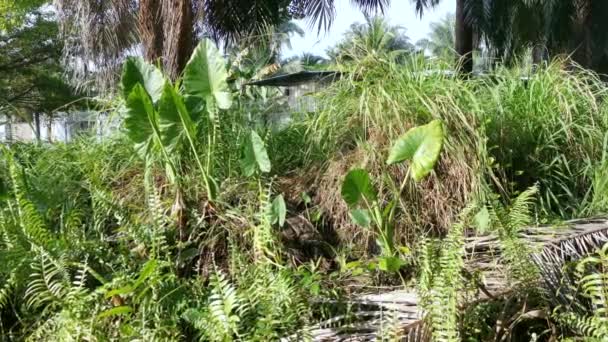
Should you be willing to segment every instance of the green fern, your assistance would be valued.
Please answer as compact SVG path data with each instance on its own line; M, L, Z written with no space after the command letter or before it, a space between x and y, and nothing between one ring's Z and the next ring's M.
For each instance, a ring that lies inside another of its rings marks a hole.
M492 228L498 235L502 252L501 256L507 268L509 277L511 282L518 283L523 286L528 286L532 285L539 275L538 268L534 265L533 261L530 257L533 251L519 236L519 232L531 223L531 215L535 197L538 192L538 188L534 186L523 192L513 200L510 206L505 206L496 202L489 207L488 211Z
M579 310L573 310L567 307L559 306L555 311L555 315L558 321L582 336L604 340L608 338L608 242L597 253L597 255L590 256L578 262L576 266L574 274L576 287L571 291L581 297L579 298L575 297L571 298L573 305L577 305L578 308L587 308L587 315L581 314Z
M25 292L26 304L29 308L38 308L45 305L58 304L67 296L70 286L70 277L62 261L54 259L47 253L41 250L37 250L37 255L31 266L32 272L30 276L30 281Z
M420 257L420 267L421 271L418 290L420 294L422 307L425 312L425 319L432 333L433 341L458 341L460 337L458 326L459 320L458 301L464 288L464 282L462 277L464 249L464 229L467 224L473 210L477 206L469 205L459 214L459 221L450 230L446 238L441 241L427 239L423 241Z
M194 309L189 309L183 314L183 318L194 326L200 333L199 339L202 341L230 341L239 336L239 328L240 316L245 313L246 308L236 289L228 280L222 272L217 272L212 275L210 282L211 291L206 308L202 311Z

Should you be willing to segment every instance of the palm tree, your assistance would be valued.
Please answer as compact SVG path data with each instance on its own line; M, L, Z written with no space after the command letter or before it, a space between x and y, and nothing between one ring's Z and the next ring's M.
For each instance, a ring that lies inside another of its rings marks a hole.
M352 60L372 54L391 52L397 51L410 52L414 50L414 46L410 42L409 38L405 33L405 28L398 26L391 26L384 18L377 16L372 17L366 17L366 23L354 23L346 33L344 39L336 46L328 51L330 58L334 60Z
M54 0L62 26L63 35L67 41L65 55L79 70L78 77L93 72L111 79L116 67L128 51L141 49L147 60L154 61L161 60L170 76L177 77L183 68L199 38L206 35L220 42L231 42L252 35L260 35L268 28L285 22L292 18L307 18L313 23L317 23L320 31L330 26L335 15L335 7L334 0L103 0ZM367 13L385 8L390 0L353 0L352 3Z
M448 14L439 21L430 24L430 31L429 38L422 39L416 42L417 47L424 50L428 50L433 56L444 58L450 58L455 56L455 18L453 14Z
M536 60L547 54L537 52L544 50L553 55L560 54L572 55L573 59L580 64L603 73L608 73L608 21L604 20L608 13L608 2L596 0L456 0L456 15L455 48L458 56L463 60L462 71L472 71L472 53L475 42L482 40L496 59L507 62L527 48L534 47ZM437 5L441 0L413 0L420 15L428 8Z
M302 37L305 31L293 21L287 21L274 27L269 27L265 33L260 35L246 37L240 41L231 43L227 46L226 50L232 61L233 69L238 71L239 77L246 80L257 79L277 72L281 67L280 58L284 47L291 48L291 38L295 35Z
M309 53L304 53L298 56L293 56L283 60L281 63L281 67L280 72L287 73L299 72L300 71L319 70L324 69L329 61L322 56L316 55Z
M476 19L471 15L475 12L471 9L475 9L477 5L483 4L483 0L456 0L455 29L455 44L454 49L461 63L459 64L460 70L464 73L471 73L473 69L474 32L472 22ZM412 0L415 4L417 13L422 16L425 10L434 7L439 4L442 0Z

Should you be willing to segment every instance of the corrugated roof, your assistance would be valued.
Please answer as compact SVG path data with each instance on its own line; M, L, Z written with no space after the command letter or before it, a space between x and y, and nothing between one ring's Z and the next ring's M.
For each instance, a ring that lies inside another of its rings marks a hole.
M331 81L339 79L341 76L341 72L331 71L301 71L299 72L275 76L260 80L247 83L247 85L264 86L290 86L299 85L304 83L324 81Z

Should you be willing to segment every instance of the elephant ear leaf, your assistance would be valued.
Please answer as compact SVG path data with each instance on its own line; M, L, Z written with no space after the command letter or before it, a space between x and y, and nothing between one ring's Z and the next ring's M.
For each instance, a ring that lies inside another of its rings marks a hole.
M147 92L141 84L136 84L127 99L126 104L127 109L124 123L128 138L135 144L136 151L144 158L153 147L155 137L158 133L158 119L151 99Z
M352 169L346 176L342 184L341 191L342 198L349 206L353 206L359 203L362 199L366 199L369 202L376 200L376 194L367 171L363 169Z
M262 173L267 173L271 171L271 165L266 148L262 139L253 129L250 134L249 140L245 146L241 163L244 175L248 177L253 175L258 170Z
M271 204L270 211L270 220L272 224L278 223L281 228L284 224L286 219L286 205L284 199L282 195L277 195Z
M153 65L146 62L141 58L137 57L130 57L124 62L121 80L121 84L124 98L127 99L137 84L141 84L144 88L152 100L154 104L160 99L165 81L164 77L161 71Z
M387 164L393 164L408 160L411 162L410 168L412 177L415 181L419 181L432 171L438 159L443 146L444 136L443 125L440 120L435 120L425 125L416 127L411 129L398 139L391 149L388 157Z
M211 40L205 39L197 47L185 68L182 82L184 91L187 96L196 98L208 105L212 103L220 109L228 109L231 105L231 95L227 80L228 75L224 58Z
M161 137L163 144L169 152L177 151L181 141L186 138L195 139L196 135L196 126L193 122L182 97L168 81L164 87L158 106L159 126Z

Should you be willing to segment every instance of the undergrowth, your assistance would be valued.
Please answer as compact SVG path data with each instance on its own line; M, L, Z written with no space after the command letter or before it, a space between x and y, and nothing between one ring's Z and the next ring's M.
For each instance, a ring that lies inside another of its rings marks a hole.
M497 67L490 75L464 79L447 72L451 67L416 56L396 59L376 54L338 66L344 77L316 94L319 112L294 115L290 123L279 127L260 121L250 105L253 100L227 81L222 58L209 47L207 57L218 60L216 74L198 77L215 77L221 93L204 93L188 86L188 71L176 86L151 65L132 59L123 79L123 96L117 100L116 115L127 120L121 130L101 140L85 136L66 144L15 144L1 147L0 170L0 325L0 336L9 341L184 340L217 341L268 341L295 334L305 340L315 324L341 311L330 305L367 286L417 284L435 340L497 336L496 317L517 327L523 319L519 308L550 308L535 292L539 274L528 257L533 251L519 237L524 226L603 214L608 210L607 164L608 114L605 86L591 72L565 67L567 61L557 61L533 71L525 67ZM462 310L459 291L470 292L472 274L463 273L466 235L479 219L485 222L482 233L495 234L500 242L505 275L519 293ZM546 320L594 337L605 328L605 251L582 263L577 274L587 310L570 317L558 309ZM386 156L393 143L411 129L434 121L443 127L443 150L426 178L414 182L410 163L387 166ZM358 215L373 209L376 228L361 214L359 227L351 223L352 209L342 200L341 187L346 175L353 169L366 169L374 192L373 202L356 208ZM383 260L374 240L388 231ZM400 336L397 315L386 336ZM158 88L146 82L128 82L152 74ZM394 261L394 268L375 265L374 260Z

